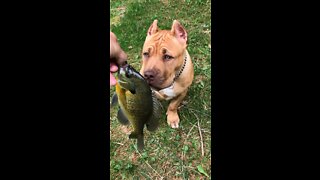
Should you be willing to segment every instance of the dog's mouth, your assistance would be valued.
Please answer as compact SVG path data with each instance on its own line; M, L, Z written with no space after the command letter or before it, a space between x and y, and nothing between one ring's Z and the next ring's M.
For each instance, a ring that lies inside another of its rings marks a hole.
M149 78L144 75L143 76L150 87L152 87L152 88L157 90L161 88L161 86L162 82L157 78Z
M166 82L164 78L161 79L161 78L157 79L151 80L146 80L150 87L153 88L153 89L158 91L165 88L170 86L171 82L167 81Z
M169 86L173 81L173 77L172 79L166 76L166 74L161 73L161 71L157 69L151 69L153 70L148 70L144 71L143 76L148 84L154 89L156 90L160 90Z
M159 84L157 81L153 80L146 80L149 85L154 89L158 90L161 89L161 85L160 87Z

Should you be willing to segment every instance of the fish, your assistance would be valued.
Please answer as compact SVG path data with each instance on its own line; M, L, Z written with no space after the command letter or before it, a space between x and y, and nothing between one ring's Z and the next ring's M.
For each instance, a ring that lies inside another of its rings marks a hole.
M137 139L137 146L139 151L142 151L144 148L144 127L146 126L147 130L152 132L157 130L161 116L163 111L163 107L156 97L148 84L143 76L130 65L126 64L118 69L116 88L115 94L113 96L111 102L111 108L118 104L119 105L119 109L117 113L117 118L119 122L124 125L129 125L130 123L133 127L133 130L129 136L129 139Z

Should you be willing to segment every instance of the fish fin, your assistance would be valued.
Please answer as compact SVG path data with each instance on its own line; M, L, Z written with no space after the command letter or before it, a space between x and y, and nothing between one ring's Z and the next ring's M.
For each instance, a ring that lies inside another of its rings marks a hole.
M154 112L157 112L157 114L161 114L161 111L164 111L164 109L161 103L157 98L154 91L152 91L152 97L153 105L155 108L154 107Z
M159 120L154 117L156 116L152 115L146 124L146 126L147 130L152 132L156 130L157 130L157 129L159 125Z
M114 93L111 100L111 107L114 107L117 103L118 105L118 97L116 93Z
M138 138L138 134L135 132L131 132L130 136L129 134L129 139L137 139Z
M131 93L134 94L137 92L134 90L130 90Z
M129 123L129 121L123 112L121 108L118 110L117 117L119 122L124 125L128 125Z
M147 120L146 126L148 131L154 131L158 128L159 124L159 121L163 113L163 107L156 97L155 98L154 93L152 97L153 103L153 110L152 115L148 121Z
M137 93L136 92L136 89L135 84L136 83L132 82L119 81L119 86L124 89L129 91L133 94Z
M136 92L136 88L135 83L132 82L128 84L130 86L127 87L127 91L128 90L133 94L137 93Z

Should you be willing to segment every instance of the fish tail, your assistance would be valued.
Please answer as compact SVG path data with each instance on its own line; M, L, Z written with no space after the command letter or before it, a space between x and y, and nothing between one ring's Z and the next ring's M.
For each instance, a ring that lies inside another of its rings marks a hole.
M137 146L139 151L142 151L144 148L144 138L143 134L140 134L133 132L129 135L129 139L137 139Z
M138 136L137 141L137 146L139 151L142 151L144 148L144 139L143 135L139 135L141 136Z

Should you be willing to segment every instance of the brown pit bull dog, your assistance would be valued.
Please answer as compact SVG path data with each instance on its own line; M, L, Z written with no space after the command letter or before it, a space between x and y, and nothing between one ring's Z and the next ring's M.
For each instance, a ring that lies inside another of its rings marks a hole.
M140 72L145 78L154 91L158 99L163 100L170 100L166 115L168 124L173 128L178 128L180 119L177 111L180 104L186 95L189 87L192 83L194 76L194 71L192 62L187 50L187 33L183 26L176 20L173 21L171 30L160 30L157 26L157 20L154 20L153 24L149 28L147 32L147 36L144 44L142 54L143 54L142 65Z

